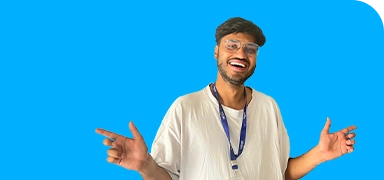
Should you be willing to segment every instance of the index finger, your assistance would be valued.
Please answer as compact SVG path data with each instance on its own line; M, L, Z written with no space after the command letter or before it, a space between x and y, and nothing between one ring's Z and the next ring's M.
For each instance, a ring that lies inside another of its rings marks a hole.
M358 127L354 126L350 126L350 127L344 129L341 131L345 134L351 131L356 129Z
M99 128L97 128L96 131L96 133L103 135L109 138L115 139L115 140L119 137L120 137L122 136L115 133Z

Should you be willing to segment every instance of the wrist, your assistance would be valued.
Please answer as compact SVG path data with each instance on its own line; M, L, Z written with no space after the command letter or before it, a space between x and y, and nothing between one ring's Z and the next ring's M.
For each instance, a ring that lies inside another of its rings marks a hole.
M314 158L315 156L315 161L316 165L318 165L326 161L326 159L324 155L324 151L323 153L319 145L317 145L317 146L313 148Z
M140 176L146 177L150 177L151 175L151 171L152 173L155 169L157 165L154 161L151 155L148 153L146 158L145 159L142 163L142 167L138 172L142 175Z

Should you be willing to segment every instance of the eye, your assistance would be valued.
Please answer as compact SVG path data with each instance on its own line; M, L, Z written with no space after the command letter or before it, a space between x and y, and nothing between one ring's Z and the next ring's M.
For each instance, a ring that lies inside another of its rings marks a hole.
M247 53L254 54L256 53L257 49L253 47L246 47L245 50Z
M245 44L244 50L246 53L254 55L257 53L258 49L259 46L255 44L247 44L246 46Z
M234 43L229 43L225 46L229 49L238 49L239 45L238 47L238 44Z

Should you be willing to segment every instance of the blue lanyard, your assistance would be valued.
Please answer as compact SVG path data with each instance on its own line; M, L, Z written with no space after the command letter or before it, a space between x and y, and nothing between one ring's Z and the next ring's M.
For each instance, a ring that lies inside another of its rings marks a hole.
M222 106L219 101L218 94L215 83L213 83L212 87L214 95L218 101L220 114L221 121L228 140L230 145L230 157L233 171L238 169L238 165L237 164L236 159L242 154L245 143L246 133L246 113L247 103L246 103L244 108L242 125L240 134L240 138L238 151L238 155L235 154L232 147L230 140L229 128L226 116L222 107Z

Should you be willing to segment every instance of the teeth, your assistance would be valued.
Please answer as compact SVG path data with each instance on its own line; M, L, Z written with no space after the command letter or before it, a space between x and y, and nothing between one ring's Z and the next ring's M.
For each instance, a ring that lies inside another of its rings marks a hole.
M234 65L240 66L244 68L245 66L246 65L236 62L232 62L229 64Z

